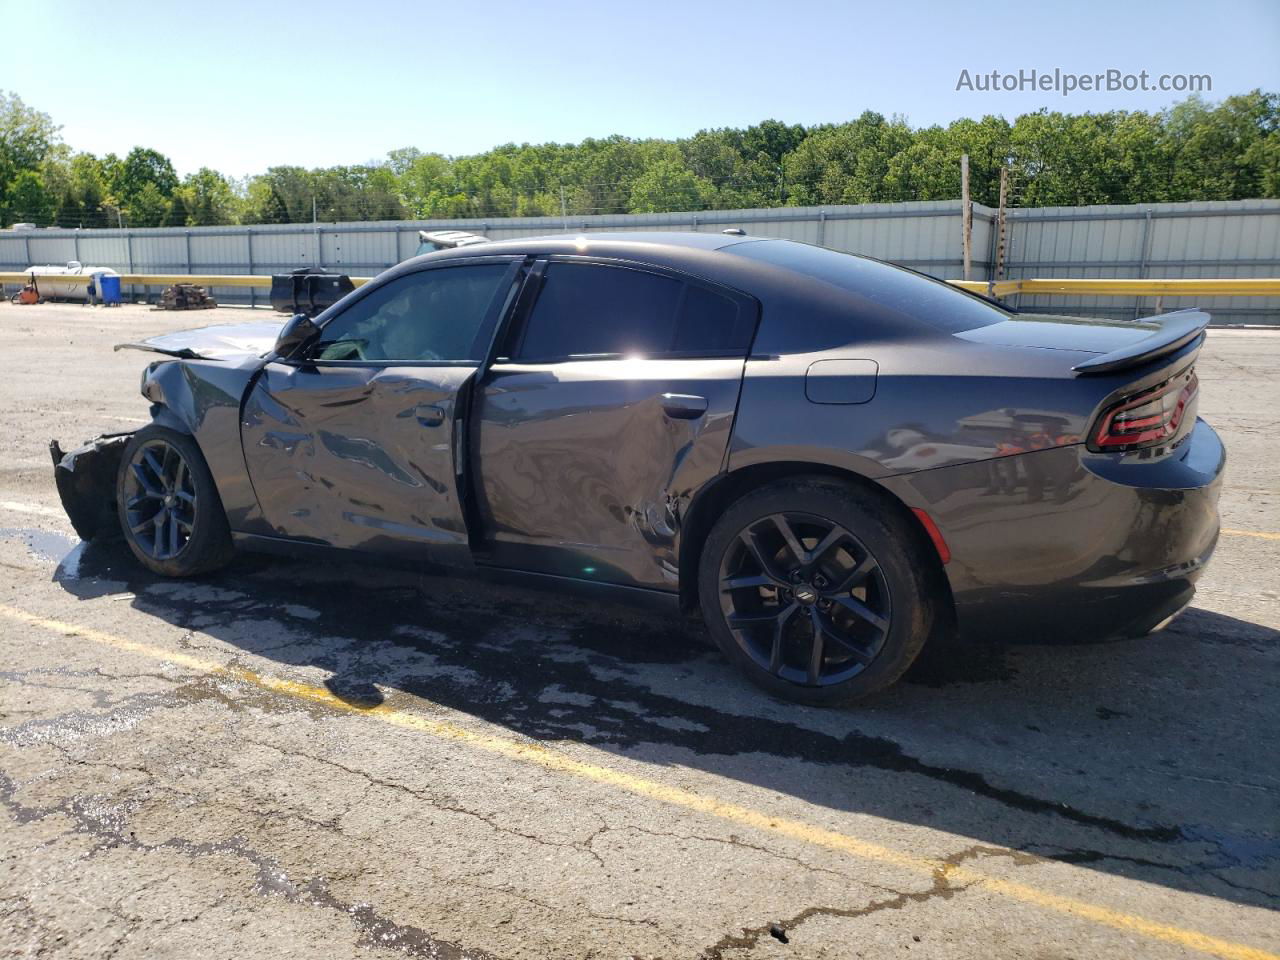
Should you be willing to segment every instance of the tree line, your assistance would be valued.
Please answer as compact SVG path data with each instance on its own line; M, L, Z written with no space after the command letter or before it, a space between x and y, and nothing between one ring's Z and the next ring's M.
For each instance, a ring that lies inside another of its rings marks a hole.
M310 169L281 165L238 181L207 167L179 178L170 159L152 148L136 147L124 157L71 151L52 118L0 90L0 227L22 222L67 227L140 227L554 215L613 214L805 205L957 199L961 190L959 157L969 154L973 200L993 206L998 202L1000 170L1008 167L1015 206L1280 198L1280 95L1256 90L1211 104L1194 96L1160 112L1124 111L1072 114L1043 110L1008 119L994 115L914 128L904 118L867 111L852 122L806 126L770 120L745 128L715 128L681 139L588 138L577 144L506 144L476 155L452 156L405 147L369 164Z

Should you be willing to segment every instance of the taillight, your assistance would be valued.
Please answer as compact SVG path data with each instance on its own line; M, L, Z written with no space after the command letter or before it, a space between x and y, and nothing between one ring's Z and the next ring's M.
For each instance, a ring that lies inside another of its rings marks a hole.
M1102 415L1092 437L1091 448L1096 450L1117 451L1155 445L1175 435L1198 388L1198 379L1193 369L1157 386L1121 400Z

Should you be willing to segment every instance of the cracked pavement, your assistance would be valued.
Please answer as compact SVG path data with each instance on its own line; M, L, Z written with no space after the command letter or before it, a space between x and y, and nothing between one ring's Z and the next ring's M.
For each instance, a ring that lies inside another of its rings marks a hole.
M1257 952L1280 951L1280 703L1275 692L1280 632L1280 539L1225 534L1193 608L1163 634L1133 641L1060 645L979 641L931 650L896 689L856 709L823 712L772 701L741 681L692 627L637 611L548 594L359 566L244 557L222 575L180 584L149 577L118 547L77 544L59 510L44 446L51 437L73 442L146 416L135 386L146 355L109 352L112 342L244 316L239 310L194 315L1 305L13 371L0 391L0 605L29 615L0 621L0 957L338 957L515 958L1184 957L1214 955L1202 942L1099 921L1060 907L1068 900ZM1274 476L1280 334L1214 332L1201 358L1202 414L1221 431L1231 457L1222 511L1227 529L1280 532L1280 484Z

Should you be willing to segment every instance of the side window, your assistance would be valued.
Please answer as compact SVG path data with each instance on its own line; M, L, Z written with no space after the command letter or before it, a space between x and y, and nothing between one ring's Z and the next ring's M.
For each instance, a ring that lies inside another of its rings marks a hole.
M553 262L548 265L542 286L514 352L515 360L538 361L614 356L721 355L747 351L753 317L732 299L696 285L641 271L598 264Z
M746 353L753 330L753 311L744 310L734 300L700 286L686 284L676 325L673 351L680 353Z
M481 326L509 266L503 263L440 268L409 274L392 281L352 305L324 327L322 337L311 355L317 360L408 361L481 361L487 344L477 342Z

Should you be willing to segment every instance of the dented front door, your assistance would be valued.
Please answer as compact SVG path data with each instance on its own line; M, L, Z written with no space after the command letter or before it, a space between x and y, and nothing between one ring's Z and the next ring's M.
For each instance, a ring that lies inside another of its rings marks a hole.
M242 432L247 467L265 518L278 536L348 548L410 554L435 562L466 565L471 561L453 457L460 423L458 393L476 369L471 366L298 366L269 362L246 401Z
M462 441L468 385L489 351L497 324L516 283L521 263L511 257L454 259L389 273L346 298L299 357L267 364L245 400L241 437L248 471L265 519L277 536L345 548L406 554L424 561L466 566L471 563L463 504L466 487Z

